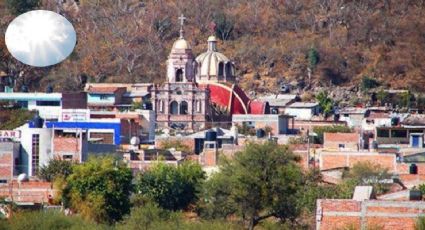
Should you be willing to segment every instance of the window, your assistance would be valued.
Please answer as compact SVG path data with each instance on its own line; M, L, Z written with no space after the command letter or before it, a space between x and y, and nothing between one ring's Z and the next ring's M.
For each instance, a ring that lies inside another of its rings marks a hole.
M164 111L164 103L161 99L159 102L159 110L162 114Z
M176 74L176 82L183 82L183 70L181 69L177 69Z
M72 160L73 159L73 155L63 155L63 160Z
M35 175L38 173L39 165L39 134L33 134L32 137L32 174Z
M221 61L218 66L218 76L223 76L224 70L224 65Z
M172 101L174 102L171 102L170 107L170 114L178 114L178 103L176 101Z
M233 75L232 72L232 65L229 61L226 65L226 76L229 77Z
M388 138L389 136L389 130L377 130L377 137L383 137Z
M343 114L344 117L349 117L349 114Z
M196 102L197 107L197 111L199 114L202 110L202 104L201 100L199 100Z
M400 138L406 138L407 136L407 130L392 130L391 133L391 137Z
M181 102L180 107L180 114L184 115L188 114L188 103L186 101L182 101L184 102Z
M345 144L339 144L338 147L341 148L345 148Z
M60 102L58 101L36 101L36 105L39 106L60 106Z

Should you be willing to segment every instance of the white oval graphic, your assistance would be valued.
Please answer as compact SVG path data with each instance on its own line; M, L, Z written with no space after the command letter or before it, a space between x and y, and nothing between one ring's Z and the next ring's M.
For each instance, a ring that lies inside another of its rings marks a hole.
M44 67L56 64L62 61L71 54L76 44L76 34L73 26L66 18L52 11L40 10L35 10L23 14L14 19L8 26L5 36L6 45L10 53L17 59L25 64L37 67Z

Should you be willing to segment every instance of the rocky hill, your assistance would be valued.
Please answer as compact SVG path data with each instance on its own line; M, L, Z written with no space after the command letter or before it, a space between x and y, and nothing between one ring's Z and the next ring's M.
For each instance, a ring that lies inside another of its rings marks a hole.
M98 82L160 82L165 80L165 61L173 41L177 38L179 29L177 17L182 13L187 17L186 38L190 41L196 55L206 49L206 38L214 32L221 40L219 49L234 60L237 66L240 84L247 90L254 90L260 93L277 91L280 82L290 83L301 90L308 91L314 87L347 87L354 91L362 78L366 76L375 79L385 88L407 89L422 93L425 89L425 32L421 29L425 27L425 0L407 1L387 0L380 1L370 0L267 0L207 0L203 1L193 0L172 1L168 0L145 1L133 0L90 0L68 1L45 0L40 2L39 8L54 10L66 16L74 25L78 34L77 48L68 60L50 68L38 69L25 67L12 59L5 49L4 41L0 39L0 70L17 78L18 86L25 84L34 89L42 90L48 84L52 84L56 90L79 90L85 81ZM8 24L14 17L12 7L0 0L0 31L4 33ZM211 31L211 22L217 26Z

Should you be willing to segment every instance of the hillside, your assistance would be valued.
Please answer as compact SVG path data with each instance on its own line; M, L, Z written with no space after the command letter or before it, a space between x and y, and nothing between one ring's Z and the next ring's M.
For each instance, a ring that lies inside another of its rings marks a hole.
M80 0L79 6L72 4L72 0L60 5L54 0L44 0L39 8L59 11L73 23L78 33L78 43L75 51L68 60L54 67L42 69L29 68L15 62L5 50L4 41L0 40L0 70L16 77L18 85L27 84L33 90L43 90L47 84L52 84L56 90L78 90L86 80L93 82L161 82L165 80L165 61L173 42L178 36L179 28L177 18L182 12L188 19L184 34L191 43L196 55L206 49L206 39L210 33L211 21L216 23L215 33L221 39L219 50L233 59L237 65L240 84L247 90L256 90L261 93L277 90L278 82L292 83L301 89L308 90L314 87L357 86L363 76L377 79L385 87L399 89L408 88L416 92L423 92L425 88L425 33L420 29L425 27L424 13L425 0L411 1L387 0L383 1L361 0L354 1L346 0L337 1L323 0L208 0L202 1L194 0L176 1L166 0L148 1L126 0ZM0 0L0 32L4 33L8 24L14 17L4 3Z

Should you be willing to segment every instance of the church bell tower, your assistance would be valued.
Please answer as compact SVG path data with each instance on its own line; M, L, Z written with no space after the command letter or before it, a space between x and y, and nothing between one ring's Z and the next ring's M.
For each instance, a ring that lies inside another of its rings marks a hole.
M186 19L182 14L179 18L180 22L180 35L179 39L174 42L174 43L167 61L167 78L169 83L190 82L194 82L195 78L196 62L195 62L191 47L188 41L184 40L184 29L183 31L184 22Z

